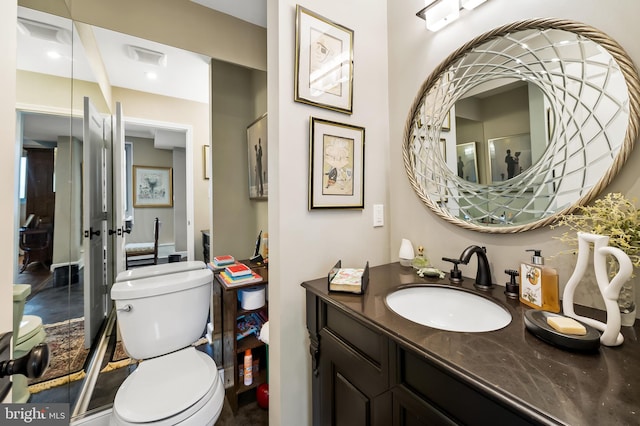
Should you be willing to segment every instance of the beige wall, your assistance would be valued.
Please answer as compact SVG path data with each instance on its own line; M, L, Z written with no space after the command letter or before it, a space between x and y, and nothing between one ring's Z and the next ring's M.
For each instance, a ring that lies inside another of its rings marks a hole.
M467 245L476 244L486 246L493 273L493 281L503 286L507 280L504 270L513 268L530 255L523 250L533 248L541 249L544 256L550 257L567 247L552 238L560 234L561 230L542 229L514 235L490 235L464 230L444 222L423 205L410 186L402 162L402 142L403 128L413 100L421 84L441 61L451 52L474 37L503 24L534 17L549 17L569 19L586 23L607 33L621 44L636 63L640 63L640 45L636 42L640 36L640 27L634 23L640 11L640 2L628 0L604 3L597 0L568 0L561 2L553 0L541 0L534 2L523 0L491 0L472 12L462 12L460 20L435 34L424 29L424 22L412 15L422 6L414 2L389 4L388 13L389 32L390 138L390 158L391 234L390 257L396 260L401 238L410 238L414 244L425 246L427 255L435 266L449 271L451 265L441 261L442 256L457 257ZM627 165L604 192L621 192L631 197L640 197L640 183L637 172L640 162L640 151L636 150L631 153ZM573 258L559 257L547 261L548 265L558 268L562 288L573 271ZM593 294L598 290L594 288L588 291L580 288L579 303L601 306L600 297ZM476 266L475 261L461 268L466 275L473 275ZM640 291L635 296L640 299Z
M306 280L322 277L339 258L345 266L363 266L367 260L373 266L389 262L388 146L389 142L388 124L387 47L386 1L334 0L318 1L283 0L268 3L268 47L269 173L270 191L269 195L270 267L269 275L270 353L270 425L309 425L311 412L310 393L311 365L305 319L305 298L301 283ZM295 12L296 3L354 30L354 73L353 114L349 115L294 102ZM347 210L307 210L309 155L309 116L365 127L365 209ZM372 204L385 204L385 227L372 228Z
M25 71L17 71L17 106L26 108L33 106L61 113L68 114L71 105L70 100L71 93L75 114L82 116L83 96L89 96L100 113L110 113L110 109L105 102L98 86L90 82L74 80L72 88L72 81L66 78Z
M82 141L66 136L58 136L55 166L56 189L55 200L55 217L53 247L53 267L81 261L82 255L81 249L83 241L81 225L82 221L82 195L80 182L82 182L82 169L81 165L82 151Z
M212 171L213 177L212 186L213 225L211 255L230 254L239 259L246 259L252 255L256 236L261 229L267 233L267 201L249 200L248 183L248 162L247 127L258 117L266 112L266 76L264 72L256 71L230 64L214 61L212 65Z
M16 30L17 8L15 4L9 1L0 3L0 30L2 42L0 46L0 103L0 144L2 151L0 158L0 191L7 199L0 210L0 240L3 244L2 253L12 253L17 244L16 234L18 213L17 196L7 197L7 194L17 194L16 166L18 162L18 154L16 148L16 136L15 131L16 115L15 111L16 77L15 69L16 65L15 53L16 49ZM16 258L11 255L0 256L0 333L12 332L12 290L13 276L16 266ZM12 401L10 395L8 401Z

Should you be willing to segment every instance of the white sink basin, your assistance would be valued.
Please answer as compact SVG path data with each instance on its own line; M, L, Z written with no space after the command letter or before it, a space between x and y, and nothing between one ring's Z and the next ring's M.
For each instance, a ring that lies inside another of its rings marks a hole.
M467 332L483 332L501 329L509 324L512 318L508 311L498 304L484 297L462 290L449 287L426 286L404 288L391 293L386 298L386 302L389 308L399 315L413 322L430 327L448 331Z

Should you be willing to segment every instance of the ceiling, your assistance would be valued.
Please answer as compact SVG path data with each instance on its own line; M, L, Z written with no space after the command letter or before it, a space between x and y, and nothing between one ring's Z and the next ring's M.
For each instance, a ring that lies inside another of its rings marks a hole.
M267 0L191 0L193 2L232 16L254 24L266 28L267 18Z
M209 57L97 27L91 27L111 86L205 103L209 103ZM84 48L70 20L31 9L19 7L18 14L20 23L18 27L17 69L86 81L95 82L94 74L84 52ZM77 123L71 126L68 117L53 117L42 114L27 114L24 118L24 139L36 141L55 141L60 134L67 134L72 127L76 137L82 137L82 125ZM191 0L196 3L266 28L266 0ZM154 137L155 129L126 123L127 135L143 137ZM51 51L57 51L60 57L54 58L48 57ZM147 77L151 72L156 74L155 80ZM139 58L158 60L152 63Z

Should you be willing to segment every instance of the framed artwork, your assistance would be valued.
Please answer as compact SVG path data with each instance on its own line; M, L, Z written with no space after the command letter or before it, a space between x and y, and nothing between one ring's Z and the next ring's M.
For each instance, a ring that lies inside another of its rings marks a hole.
M133 165L133 192L134 198L133 203L135 208L154 207L173 207L173 193L172 168L165 167L139 166Z
M344 124L312 117L310 120L309 201L308 209L345 208L364 208L364 154L365 128Z
M450 131L451 127L451 110L449 110L445 116L441 128L444 131Z
M532 157L530 133L522 134L504 137L488 139L489 161L491 183L498 183L515 177L525 170L532 166Z
M478 166L476 148L476 141L467 143L456 145L457 161L457 173L459 177L467 181L478 183Z
M353 88L353 31L327 19L297 4L296 9L296 49L295 72L295 101L350 114L352 113Z
M266 200L268 197L268 173L267 152L268 148L267 139L267 115L266 112L247 127L248 172L249 198Z
M444 160L445 164L447 160L446 149L446 139L442 138L440 140L439 138L439 143L441 158Z
M203 148L203 176L205 180L206 180L210 179L211 175L211 171L210 150L210 146L208 145L204 145Z

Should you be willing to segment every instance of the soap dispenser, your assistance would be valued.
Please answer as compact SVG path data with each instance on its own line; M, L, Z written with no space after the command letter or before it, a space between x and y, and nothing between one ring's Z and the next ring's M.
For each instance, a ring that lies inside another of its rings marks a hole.
M545 266L543 258L539 249L529 249L533 254L530 263L522 263L520 270L520 301L524 304L534 308L556 313L560 312L559 289L558 275L556 270Z

